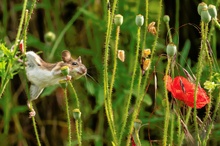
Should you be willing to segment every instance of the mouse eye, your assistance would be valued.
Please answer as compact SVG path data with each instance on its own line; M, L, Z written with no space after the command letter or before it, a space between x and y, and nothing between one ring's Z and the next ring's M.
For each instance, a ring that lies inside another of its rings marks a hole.
M72 65L77 65L77 62L73 62Z

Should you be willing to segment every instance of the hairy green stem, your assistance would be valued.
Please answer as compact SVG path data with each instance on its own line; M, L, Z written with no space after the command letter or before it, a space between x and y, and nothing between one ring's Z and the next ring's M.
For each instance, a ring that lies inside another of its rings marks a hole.
M173 42L172 41L172 37L170 28L169 23L170 22L166 22L166 26L168 31L169 43Z
M32 121L34 129L35 134L37 141L38 146L41 146L41 144L38 132L36 124L35 117L32 117Z
M116 72L117 66L117 58L118 44L119 40L120 26L117 26L116 31L115 46L113 56L113 69L111 81L110 86L109 92L110 90L109 94L110 102L111 103L112 92L115 79ZM111 109L111 106L110 107Z
M174 122L175 118L175 116L172 112L170 115L171 119L170 128L170 134L169 139L170 137L169 141L170 145L173 145L173 141L174 133L175 129L174 131L174 124L175 120Z
M163 132L164 130L163 135L163 146L166 146L167 144L167 135L169 124L170 111L169 106L169 104L168 93L166 85L167 87L167 76L166 78L165 76L164 82L164 86L165 102L165 116L164 123L164 127ZM169 74L169 71L171 63L172 57L171 59L169 56L167 65L165 75L166 76Z
M82 145L82 122L81 117L80 119L76 121L76 127L77 137L79 145L80 146ZM75 88L74 88L72 83L69 81L68 82L73 92L75 98L76 106L77 109L80 109L80 105L79 101Z
M103 78L104 83L104 87L105 109L107 118L111 132L113 138L113 142L116 146L118 142L117 138L116 129L114 124L113 113L111 106L112 105L111 102L109 94L110 94L109 88L108 77L108 67L109 51L109 47L111 35L112 29L113 19L116 7L117 1L118 0L114 0L112 9L112 13L110 7L110 2L111 1L107 0L107 26L106 35L105 44L104 61L104 80Z
M80 122L81 121L77 120L75 122L77 137L78 141L78 145L81 146L82 145L80 131Z
M78 108L79 110L80 106L79 101L75 88L74 88L72 83L70 82L72 81L68 81L69 84L73 92L75 99L76 104L76 108Z
M129 93L128 97L126 101L125 107L123 111L124 111L123 117L122 120L123 118L123 123L121 129L120 135L119 137L119 141L121 141L125 128L127 121L128 116L128 112L129 108L132 95L133 91L135 77L137 68L138 60L138 56L140 45L140 37L141 27L138 27L137 32L137 43L135 56L134 61L134 65L133 72L130 85ZM130 134L131 134L130 132L127 140L127 146L129 145L130 141ZM132 128L131 126L129 129Z
M159 4L159 8L158 12L159 10L157 21L157 31L154 42L153 43L151 53L151 59L150 57L151 62L153 61L155 52L156 50L157 43L159 36L161 22L162 10L163 10L162 8L163 0L160 0ZM142 91L146 91L145 90L147 84L147 80L149 76L149 73L151 69L151 63L150 66L148 70L146 71L144 80L143 82ZM146 41L145 39L144 41ZM142 98L143 100L143 97Z
M70 118L69 107L67 93L67 89L64 89L64 93L66 108L67 119L68 129L68 143L69 141L68 145L71 146L72 146L71 141L72 143L71 138L72 140L71 131L71 122Z
M199 143L200 144L201 144L201 140L200 139L198 125L197 120L196 116L197 118L197 112L196 107L197 97L199 82L202 74L203 68L203 63L204 65L203 61L205 56L205 51L207 46L206 44L208 27L205 27L209 25L208 24L204 24L204 22L201 22L202 37L201 44L200 52L198 60L197 72L196 77L196 81L194 95L194 110L193 114L195 129L196 135L198 139L197 139Z

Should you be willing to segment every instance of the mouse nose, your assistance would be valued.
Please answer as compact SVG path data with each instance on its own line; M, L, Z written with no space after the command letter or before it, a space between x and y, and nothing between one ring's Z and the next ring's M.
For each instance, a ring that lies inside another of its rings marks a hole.
M85 68L82 68L80 69L82 74L86 74L87 72L87 68L83 67Z

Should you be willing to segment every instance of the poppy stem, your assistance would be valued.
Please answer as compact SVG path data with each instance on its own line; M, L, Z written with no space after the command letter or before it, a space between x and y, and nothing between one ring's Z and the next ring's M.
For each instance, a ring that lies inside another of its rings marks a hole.
M166 77L164 81L164 85L165 101L165 116L164 123L164 127L163 131L164 129L163 138L163 146L166 146L167 144L167 135L169 124L170 111L169 106L169 101L167 87L166 88L167 84L167 79ZM167 76L169 72L170 67L172 58L168 57L168 61L166 69L165 76Z
M195 131L197 136L198 143L201 144L201 140L200 139L198 125L197 120L196 116L197 118L197 111L196 107L197 101L197 97L199 82L202 74L203 68L204 61L203 63L203 61L205 56L205 52L207 47L206 40L207 40L208 24L203 22L201 22L201 25L202 37L200 51L198 61L197 72L196 77L196 81L194 95L194 110L193 115L195 127Z

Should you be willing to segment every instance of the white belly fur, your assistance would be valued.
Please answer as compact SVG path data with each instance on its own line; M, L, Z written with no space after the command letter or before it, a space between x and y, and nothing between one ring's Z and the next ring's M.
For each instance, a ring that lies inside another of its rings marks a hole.
M63 80L66 78L63 76L56 75L56 77L53 73L53 71L48 71L50 70L43 69L37 66L34 67L26 67L26 72L28 80L33 84L39 86L37 87L45 88L45 87L57 84L59 84L60 79L61 80Z

